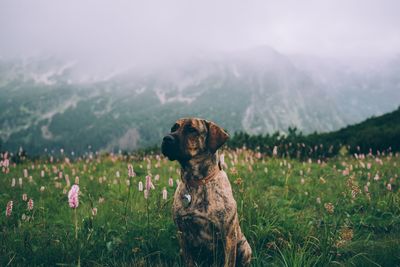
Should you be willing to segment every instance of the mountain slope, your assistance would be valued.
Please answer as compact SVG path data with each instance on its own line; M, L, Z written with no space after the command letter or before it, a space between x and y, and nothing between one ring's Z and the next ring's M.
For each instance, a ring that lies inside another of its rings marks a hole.
M131 150L159 143L163 135L177 118L191 116L202 117L215 121L231 132L242 131L254 134L286 130L294 126L305 133L330 131L397 107L398 79L393 70L398 66L396 62L369 79L354 76L355 82L339 71L322 71L318 77L314 71L269 47L260 47L250 50L225 54L209 55L150 71L138 68L128 71L113 70L102 75L89 75L79 67L79 63L72 61L64 62L53 58L0 61L0 137L3 142L3 148L14 151L21 146L31 154L41 153L46 149L63 149L67 152L84 153L88 148L114 150L122 149ZM362 90L361 81L380 88L379 94L371 93L376 100L373 106L366 90L358 102L354 102L358 90ZM349 99L342 96L349 85ZM328 82L323 82L321 76L326 75Z

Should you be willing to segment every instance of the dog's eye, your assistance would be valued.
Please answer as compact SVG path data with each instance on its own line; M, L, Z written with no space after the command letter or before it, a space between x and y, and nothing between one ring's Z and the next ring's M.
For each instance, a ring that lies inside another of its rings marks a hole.
M179 124L176 123L176 125L175 123L171 129L171 133L172 132L176 131L179 127Z

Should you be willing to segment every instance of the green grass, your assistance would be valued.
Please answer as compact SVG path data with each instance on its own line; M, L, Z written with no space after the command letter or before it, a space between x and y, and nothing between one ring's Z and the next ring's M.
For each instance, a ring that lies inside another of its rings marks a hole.
M27 162L10 167L10 173L0 173L0 206L2 210L0 218L0 266L73 266L79 263L83 266L182 266L176 234L176 228L172 220L171 207L179 168L178 164L152 155L144 157L103 156L92 160L86 159L68 164L62 160L52 163L47 161ZM253 151L238 150L234 151L224 151L228 174L237 204L242 229L248 239L253 250L252 266L400 266L400 201L399 184L400 160L399 155L375 157L371 156L361 160L349 156L330 159L327 163L303 162L294 160L264 157L258 158ZM75 238L74 210L69 207L67 196L66 173L73 185L75 176L79 176L80 202L77 210L78 239ZM138 189L138 181L145 183L146 174L152 174L155 189L150 191L147 201ZM132 178L129 193L127 164L132 164L137 176ZM24 193L34 200L34 207L32 211L27 210L27 202L21 198ZM5 216L6 205L11 199L14 204L11 216ZM162 190L165 186L168 192L168 200L162 200ZM334 206L333 213L328 212L328 202ZM174 187L168 185L169 177L174 178ZM98 209L97 215L92 216L93 207ZM366 194L364 187L368 181L370 185ZM349 175L342 175L345 168L349 169ZM16 178L16 186L12 187L12 178ZM41 178L40 171L45 169L45 176ZM28 177L24 177L24 169L28 169ZM23 182L21 186L17 182L21 176ZM60 170L63 174L61 179L57 178ZM392 190L387 190L387 183L391 184ZM378 172L380 180L373 180ZM39 191L41 186L45 187L44 192ZM367 163L371 163L371 168L367 169ZM154 181L158 173L160 180ZM115 176L118 170L122 176Z

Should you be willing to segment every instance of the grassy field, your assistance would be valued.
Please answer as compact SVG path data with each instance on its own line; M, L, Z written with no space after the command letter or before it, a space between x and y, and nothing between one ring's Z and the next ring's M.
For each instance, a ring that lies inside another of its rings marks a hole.
M18 164L10 163L9 172L4 168L0 175L0 206L2 210L0 218L0 266L73 266L79 264L83 266L181 266L175 225L172 220L171 206L176 185L179 180L179 166L157 155L137 156L108 155L99 157L71 161L63 157L32 162L28 161ZM242 228L253 249L252 266L400 266L400 196L399 189L400 159L399 154L393 155L342 156L323 162L312 160L302 162L295 160L265 157L261 154L247 150L225 151L226 170L232 184ZM70 208L67 196L71 186L76 183L80 186L79 205L76 209ZM146 188L146 175L150 175L154 186L147 194L139 190L139 182ZM128 177L128 164L132 164L136 177ZM12 200L12 211L6 208ZM163 199L164 187L168 198Z

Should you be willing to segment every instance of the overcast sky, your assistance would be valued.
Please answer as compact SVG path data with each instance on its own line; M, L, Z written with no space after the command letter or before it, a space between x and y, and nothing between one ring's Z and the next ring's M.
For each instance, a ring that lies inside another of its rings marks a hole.
M245 49L266 44L285 54L310 54L326 57L378 57L391 56L400 53L400 1L338 0L326 1L322 0L308 1L257 1L211 0L189 1L143 1L57 0L40 1L0 0L0 56L6 57L11 56L53 55L70 59L89 60L103 62L142 62L179 55L186 55L203 51L228 51Z

